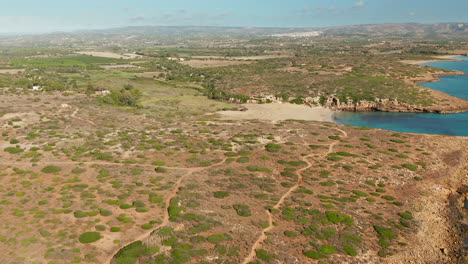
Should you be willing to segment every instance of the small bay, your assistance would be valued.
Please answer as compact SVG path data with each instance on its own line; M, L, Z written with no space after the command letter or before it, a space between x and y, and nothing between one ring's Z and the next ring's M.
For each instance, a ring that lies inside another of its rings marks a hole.
M412 133L435 134L461 136L468 136L468 112L452 114L414 113L396 113L374 112L338 112L333 117L335 122L340 124L364 127L370 127L402 132ZM419 84L432 89L438 90L463 99L468 99L468 75L454 75L452 76L440 76L441 82L423 83ZM461 61L455 61L433 62L423 64L421 65L447 69L468 72L468 57L456 57Z

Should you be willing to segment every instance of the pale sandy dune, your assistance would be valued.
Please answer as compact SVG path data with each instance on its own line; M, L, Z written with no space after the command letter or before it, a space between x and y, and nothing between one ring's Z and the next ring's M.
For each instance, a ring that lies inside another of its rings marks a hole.
M333 122L333 117L334 111L321 107L311 107L304 105L297 105L288 103L284 104L274 103L276 104L247 104L241 105L249 109L246 111L221 111L216 113L219 114L221 120L249 120L253 119L275 121L291 119L313 121Z

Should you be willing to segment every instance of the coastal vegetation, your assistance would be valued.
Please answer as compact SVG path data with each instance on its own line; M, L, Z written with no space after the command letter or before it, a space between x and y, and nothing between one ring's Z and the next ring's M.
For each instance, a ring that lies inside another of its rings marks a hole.
M466 155L464 138L407 134L375 129L345 126L324 122L297 120L221 120L214 112L225 110L245 110L236 103L251 101L264 105L285 100L302 107L328 104L332 107L345 102L355 105L362 101L386 100L416 107L441 107L452 102L431 94L413 81L441 71L432 68L405 64L401 60L427 59L429 55L453 53L465 44L434 39L423 42L403 36L392 37L393 45L388 38L325 36L313 40L266 37L237 37L226 40L207 36L185 41L175 38L161 39L162 45L141 41L134 45L111 45L102 39L98 50L112 51L115 56L128 53L138 55L130 59L110 58L75 54L84 44L5 48L0 51L0 120L1 124L0 201L0 248L11 263L240 263L309 262L315 260L332 263L360 261L362 257L377 263L408 258L416 252L429 252L427 259L459 260L454 236L448 236L437 226L452 227L450 220L433 214L448 215L447 193L457 193L452 186L459 186ZM450 248L449 253L429 249ZM422 236L420 230L436 230Z

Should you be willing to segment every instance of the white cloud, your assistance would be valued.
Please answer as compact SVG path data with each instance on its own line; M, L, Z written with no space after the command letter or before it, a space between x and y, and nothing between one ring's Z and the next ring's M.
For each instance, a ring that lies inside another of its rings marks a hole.
M359 1L355 3L354 7L363 7L365 4L365 2L363 1Z

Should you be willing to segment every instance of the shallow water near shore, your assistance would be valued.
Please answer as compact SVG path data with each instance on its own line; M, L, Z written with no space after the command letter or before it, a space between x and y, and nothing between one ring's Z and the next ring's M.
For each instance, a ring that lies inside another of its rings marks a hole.
M438 134L443 135L464 136L468 136L468 112L453 114L412 113L397 113L375 112L356 113L354 112L339 112L334 115L334 121L340 124L364 127L370 127L408 133Z
M441 82L421 83L419 84L435 90L438 90L457 97L465 99L468 99L468 75L451 75L447 76L440 76ZM455 59L462 61L451 61L433 62L420 64L424 66L429 66L438 68L454 70L462 71L468 73L468 57L456 57Z
M354 126L378 128L400 132L412 133L435 134L459 136L468 136L468 112L452 114L414 113L396 113L374 112L357 113L353 112L339 112L334 115L334 122L341 124ZM464 99L468 99L468 75L462 76L442 76L440 82L424 83L420 84L432 89L439 90L448 94L459 97ZM434 62L421 64L427 66L468 72L468 57L456 57L461 61L445 62Z

